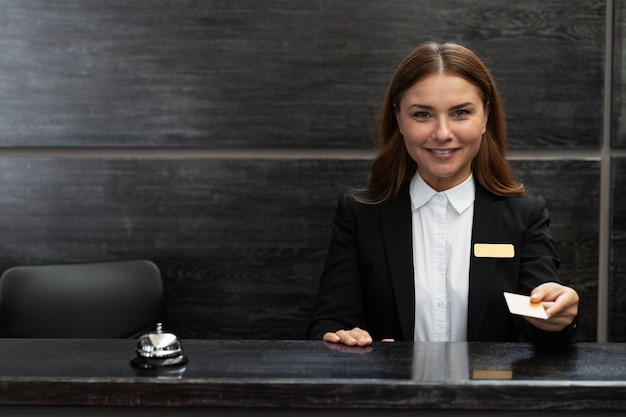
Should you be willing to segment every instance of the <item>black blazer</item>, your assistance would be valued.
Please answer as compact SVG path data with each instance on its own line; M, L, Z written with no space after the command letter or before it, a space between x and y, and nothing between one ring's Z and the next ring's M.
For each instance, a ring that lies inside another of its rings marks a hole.
M308 334L311 339L321 339L324 333L358 326L370 332L374 340L389 338L397 340L413 340L415 306L412 243L412 221L409 188L406 183L396 200L376 205L360 204L348 193L341 198L332 224L332 238ZM472 238L472 248L475 243L510 244L514 245L514 256L510 258L475 257L472 249L469 275L468 341L504 341L563 342L571 338L575 324L560 332L546 332L534 327L520 317L510 314L503 295L504 291L529 295L531 290L539 284L550 281L560 282L557 271L560 263L549 228L549 215L543 198L538 196L506 197L495 196L476 184Z

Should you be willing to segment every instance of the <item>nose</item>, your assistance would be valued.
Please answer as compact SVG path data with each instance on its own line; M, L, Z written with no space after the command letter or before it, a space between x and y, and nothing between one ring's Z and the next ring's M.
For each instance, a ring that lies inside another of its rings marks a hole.
M450 139L452 133L450 124L449 120L445 117L439 117L436 122L434 131L433 132L433 139L442 141Z

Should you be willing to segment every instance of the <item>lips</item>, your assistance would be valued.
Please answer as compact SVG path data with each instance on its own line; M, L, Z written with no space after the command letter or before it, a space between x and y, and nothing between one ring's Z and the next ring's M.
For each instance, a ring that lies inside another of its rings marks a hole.
M430 149L429 151L436 154L442 155L449 154L455 151L453 150L455 149Z

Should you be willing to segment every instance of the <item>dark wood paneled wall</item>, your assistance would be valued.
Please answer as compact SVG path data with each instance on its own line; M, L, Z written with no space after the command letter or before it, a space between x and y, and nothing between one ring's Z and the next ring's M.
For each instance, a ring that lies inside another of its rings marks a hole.
M431 38L464 42L486 59L498 81L508 115L511 150L532 152L533 158L512 161L531 191L546 196L563 260L563 277L581 291L584 309L580 338L595 341L597 326L600 161L594 156L603 144L605 0L498 2L493 0L355 1L214 1L0 0L0 232L0 266L144 257L155 261L164 274L169 308L169 326L183 337L216 338L303 338L330 236L329 226L337 199L344 188L364 184L370 160L362 152L371 148L371 123L396 65L414 46ZM612 332L614 340L626 340L626 333ZM234 151L234 158L215 151L226 148ZM584 155L563 158L560 151ZM615 15L626 21L624 11Z
M319 159L216 159L12 158L0 161L0 194L4 198L0 227L4 232L2 268L17 264L145 257L154 260L161 269L166 283L170 325L186 337L247 338L303 338L330 236L328 228L337 198L345 186L362 184L367 174L368 162L363 160ZM588 255L597 252L597 199L598 163L588 161L562 161L549 164L535 161L516 161L515 166L529 188L547 197L550 212L555 213L553 227L564 262L562 272L566 279L583 290L585 306L595 306L595 258ZM594 329L594 314L585 314L585 324ZM585 200L587 204L574 211L570 202ZM580 172L588 173L581 181ZM548 184L544 177L555 179Z
M609 296L609 313L608 318L609 340L616 341L626 341L626 270L626 1L614 1L613 73L611 133L612 166L611 175L611 236Z
M611 258L611 282L609 296L610 313L609 318L610 340L621 341L626 340L626 226L626 157L616 157L613 161L612 179L613 183L612 191L613 199L612 243Z
M99 259L149 258L159 266L165 279L168 304L168 324L185 337L239 338L303 338L330 236L328 228L342 186L363 184L369 163L360 160L280 159L70 158L12 158L0 160L0 194L3 199L0 227L4 234L1 269L17 264L37 264L64 261L72 262Z
M612 146L616 148L626 149L626 2L622 1L615 1L614 22L615 29L614 33L613 58L613 77L612 102L613 106L612 123Z

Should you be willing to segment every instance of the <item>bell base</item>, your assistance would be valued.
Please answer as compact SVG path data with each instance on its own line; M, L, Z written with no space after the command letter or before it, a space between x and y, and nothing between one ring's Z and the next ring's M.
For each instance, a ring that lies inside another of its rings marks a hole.
M134 368L142 370L155 370L177 368L184 367L188 362L187 356L181 355L180 356L169 358L150 358L138 356L131 360L131 364Z

